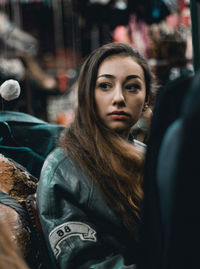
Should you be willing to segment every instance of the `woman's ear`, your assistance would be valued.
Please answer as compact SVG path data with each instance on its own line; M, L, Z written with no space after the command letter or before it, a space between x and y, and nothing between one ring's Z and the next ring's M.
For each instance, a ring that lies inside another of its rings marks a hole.
M144 112L148 109L149 105L148 106L148 102L147 100L144 104L142 112Z

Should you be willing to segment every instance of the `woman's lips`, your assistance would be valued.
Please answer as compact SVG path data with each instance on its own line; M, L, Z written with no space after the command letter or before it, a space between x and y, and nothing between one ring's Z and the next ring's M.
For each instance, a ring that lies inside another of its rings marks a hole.
M109 116L113 119L116 119L121 120L126 119L129 117L126 115L121 115L113 114Z
M129 118L131 116L129 114L122 111L115 111L108 114L112 119L114 119L121 120Z

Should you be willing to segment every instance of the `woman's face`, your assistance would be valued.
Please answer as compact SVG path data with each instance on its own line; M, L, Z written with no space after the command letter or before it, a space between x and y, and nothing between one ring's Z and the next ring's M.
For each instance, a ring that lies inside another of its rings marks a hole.
M142 112L144 106L146 94L146 88L144 74L142 67L135 61L133 57L127 56L122 56L119 55L106 58L101 64L98 71L94 95L95 99L96 107L98 115L105 126L115 131L124 137L128 137L129 132L131 127L137 122Z

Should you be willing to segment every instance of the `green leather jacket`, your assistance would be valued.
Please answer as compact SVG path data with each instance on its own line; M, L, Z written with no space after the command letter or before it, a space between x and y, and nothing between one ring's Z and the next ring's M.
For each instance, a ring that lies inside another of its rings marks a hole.
M139 252L138 244L131 238L130 232L124 226L120 218L108 207L94 183L81 169L75 161L70 160L62 148L57 148L47 158L42 169L37 192L37 203L40 219L52 262L52 268L71 269L81 269L85 268L96 269L126 269L131 269L136 268Z

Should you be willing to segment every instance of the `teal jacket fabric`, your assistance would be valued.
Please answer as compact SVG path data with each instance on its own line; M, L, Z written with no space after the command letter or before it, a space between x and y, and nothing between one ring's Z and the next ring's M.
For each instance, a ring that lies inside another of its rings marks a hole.
M57 145L58 138L62 130L63 130L67 127L54 124L50 124L35 117L25 113L10 111L0 111L0 153L7 157L12 159L25 167L29 172L31 174L38 178L44 161L47 156Z
M106 204L99 190L91 179L80 167L76 162L70 159L62 148L57 148L48 156L42 169L37 191L37 205L42 228L54 268L67 269L126 269L132 269L136 267L139 249L137 244L123 224L121 220Z

